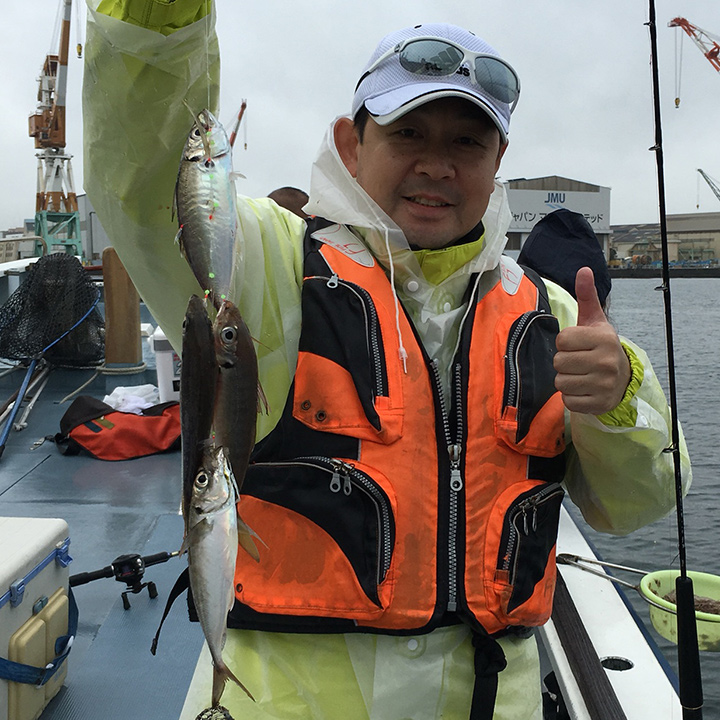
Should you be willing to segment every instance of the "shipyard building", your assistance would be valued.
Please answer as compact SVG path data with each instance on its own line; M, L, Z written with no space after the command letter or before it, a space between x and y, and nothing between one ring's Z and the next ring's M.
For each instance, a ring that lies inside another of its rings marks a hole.
M558 176L547 176L538 178L509 180L506 184L512 220L508 233L507 251L511 254L517 255L534 225L545 216L554 211L562 208L582 214L587 220L597 236L606 257L610 257L610 188Z
M608 260L613 266L648 265L661 261L660 227L658 223L650 224L610 225L610 188L558 176L548 176L529 179L514 179L506 182L512 219L508 235L507 251L516 256L533 227L541 218L557 209L563 208L580 213L589 221ZM717 265L720 257L720 212L667 215L669 262L687 265Z
M717 265L720 257L720 212L712 213L696 213L669 215L667 219L668 249L668 258L671 263L695 265ZM631 264L640 265L661 261L661 236L659 224L613 225L612 245L617 258Z

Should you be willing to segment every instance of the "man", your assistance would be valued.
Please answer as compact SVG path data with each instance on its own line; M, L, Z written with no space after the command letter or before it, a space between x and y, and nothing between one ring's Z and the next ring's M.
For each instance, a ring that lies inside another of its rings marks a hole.
M598 239L586 218L581 214L563 208L551 212L536 223L525 241L517 259L519 264L531 267L543 277L554 281L575 297L575 280L578 270L583 267L591 267L600 304L607 311L612 283L606 259Z
M669 410L643 351L618 337L600 310L590 271L577 273L578 306L559 286L530 277L502 254L510 215L503 187L494 178L507 147L510 113L518 99L519 83L513 70L484 40L451 25L424 25L393 33L381 42L356 86L352 115L333 122L313 169L308 223L264 200L238 199L238 222L244 245L232 293L256 339L261 380L272 411L259 419L258 446L243 486L242 516L265 542L259 564L240 557L233 612L225 658L258 700L255 705L229 685L222 700L236 717L366 720L454 718L540 720L540 681L536 645L526 628L544 622L550 611L554 578L553 548L563 483L590 523L599 530L624 534L666 513L673 505L673 471L667 454ZM199 288L172 245L173 225L157 201L172 189L172 163L158 154L147 116L133 112L137 102L167 107L162 133L173 135L179 153L188 125L179 98L207 99L205 65L191 62L193 52L216 60L216 47L207 45L207 21L186 9L187 18L157 31L187 25L172 48L143 29L119 24L96 12L90 22L86 79L86 171L94 205L145 301L177 348L186 299ZM209 672L198 672L182 717L193 717L206 701ZM118 83L132 88L130 99L109 104ZM119 138L133 149L112 161ZM121 2L104 12L125 19Z
M289 210L299 217L304 218L308 216L303 210L303 208L310 198L304 191L294 187L286 186L275 189L267 196L279 205Z

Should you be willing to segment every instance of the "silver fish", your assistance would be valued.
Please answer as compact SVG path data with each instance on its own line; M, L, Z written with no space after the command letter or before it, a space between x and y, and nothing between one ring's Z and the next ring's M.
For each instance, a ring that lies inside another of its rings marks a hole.
M218 307L231 288L237 226L236 199L232 167L231 146L226 131L209 110L205 109L198 114L186 140L178 173L174 203L180 228L176 237L182 251L206 296Z
M201 463L205 445L211 436L218 372L213 341L213 330L204 301L193 295L189 301L183 325L180 383L180 405L183 487L182 504L186 535L188 515L196 474Z
M227 615L234 602L234 577L238 543L236 503L237 493L233 476L223 448L208 443L203 453L203 458L195 478L186 520L187 533L182 547L187 550L190 582L197 614L207 642L213 663L212 708L218 707L227 680L231 679L254 700L253 696L225 664L222 653L226 638Z

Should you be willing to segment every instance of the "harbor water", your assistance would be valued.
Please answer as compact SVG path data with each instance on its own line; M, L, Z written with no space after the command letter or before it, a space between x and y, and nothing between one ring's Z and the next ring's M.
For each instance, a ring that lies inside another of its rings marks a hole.
M684 504L687 560L688 570L720 574L720 428L718 420L720 405L720 278L672 278L670 282L678 405L678 414L686 439L693 467L693 484ZM619 333L631 339L645 349L666 392L668 384L663 292L658 290L662 279L623 279L614 279L610 297L609 314ZM676 514L671 515L626 537L613 537L589 531L590 538L606 561L651 571L679 567ZM720 718L720 653L701 653L701 662L705 699L704 718ZM630 600L673 667L677 672L677 649L651 629L647 606L637 593L628 590ZM627 580L637 582L638 576L623 576Z

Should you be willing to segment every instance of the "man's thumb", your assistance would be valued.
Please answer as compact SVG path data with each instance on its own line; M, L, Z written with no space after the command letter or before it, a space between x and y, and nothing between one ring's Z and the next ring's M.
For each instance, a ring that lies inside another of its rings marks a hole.
M606 322L606 316L600 303L594 281L594 276L592 270L588 267L583 267L577 272L575 283L575 287L578 309L577 326L590 326Z

